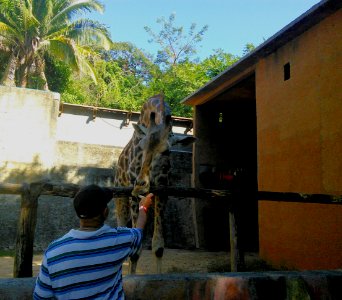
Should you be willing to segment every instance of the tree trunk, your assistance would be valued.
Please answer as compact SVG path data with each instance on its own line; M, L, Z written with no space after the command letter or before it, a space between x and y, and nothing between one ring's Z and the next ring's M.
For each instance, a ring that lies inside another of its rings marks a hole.
M35 60L36 73L41 80L42 80L43 84L44 85L39 88L41 88L45 91L48 91L49 89L46 76L45 75L45 63L44 59L39 56L37 56Z
M4 72L3 76L0 83L6 86L16 86L15 81L15 72L17 67L18 61L18 60L14 53L12 53L10 57L9 61Z
M19 82L19 86L25 88L27 87L27 83L28 69L28 65L25 63L22 68L20 73Z
M21 75L20 82L20 86L23 87L27 87L30 74L31 68L35 69L36 72L39 65L35 65L39 59L40 58L38 52L38 50L40 46L40 38L37 36L31 38L27 38L25 41L25 47L24 56L22 61L23 71ZM45 76L44 74L45 82L46 80Z

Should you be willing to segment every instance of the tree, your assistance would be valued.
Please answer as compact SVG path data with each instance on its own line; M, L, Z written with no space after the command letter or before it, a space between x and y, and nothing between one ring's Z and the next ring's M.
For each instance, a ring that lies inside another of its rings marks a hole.
M203 71L202 66L195 62L186 61L170 67L166 70L160 73L159 76L154 76L149 84L148 91L150 95L159 93L163 93L167 102L169 103L172 110L173 115L185 117L192 117L192 108L186 105L180 104L180 101L200 87L208 81L208 79Z
M222 72L240 59L239 57L229 53L224 52L222 49L216 49L215 51L214 49L214 54L210 55L209 58L204 59L202 63L202 67L203 67L205 73L209 80L216 76Z
M157 23L161 24L162 28L159 33L154 33L150 27L146 26L144 28L150 35L152 37L148 42L155 42L161 46L161 49L158 51L157 56L156 63L162 66L170 66L188 60L197 52L196 45L198 43L202 40L204 33L207 31L208 27L207 25L203 26L200 30L196 32L196 24L192 23L189 30L187 34L184 34L184 27L175 27L174 23L175 19L175 12L169 16L168 21L163 17L157 19Z
M148 92L148 85L155 72L158 68L151 60L147 54L130 43L113 43L111 49L100 52L100 59L94 61L93 68L97 78L97 85L94 85L87 77L81 78L74 76L71 79L66 90L62 95L62 99L67 102L100 106L135 111L140 111L142 103L149 97Z
M127 42L118 42L114 43L109 51L104 51L101 56L106 61L115 61L119 65L123 72L129 76L133 76L142 80L145 84L150 81L153 75L152 74L157 67L153 62L151 56L135 46L131 43Z
M70 81L70 79L72 75L72 71L70 67L65 63L61 61L57 60L53 60L50 56L46 55L45 55L44 59L46 64L45 71L46 76L49 83L49 88L53 91L60 93L63 93L66 89Z
M243 51L243 55L245 55L249 53L255 49L256 48L254 44L252 43L247 43L244 48Z
M97 0L14 0L0 0L0 48L10 54L9 58L0 83L7 85L14 86L16 82L19 87L27 87L29 78L32 74L41 80L42 89L48 90L48 85L45 74L45 58L46 53L53 58L64 62L82 74L90 75L96 81L92 67L89 60L94 58L93 45L109 48L111 42L108 30L102 25L89 19L77 18L83 11L103 11L103 5Z

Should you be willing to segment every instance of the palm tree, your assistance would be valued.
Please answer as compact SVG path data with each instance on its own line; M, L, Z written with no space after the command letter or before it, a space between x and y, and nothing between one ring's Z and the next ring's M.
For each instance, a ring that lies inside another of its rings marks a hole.
M6 68L0 81L3 85L15 86L15 80L18 86L23 87L27 86L29 76L34 74L42 80L44 90L49 90L44 71L46 54L56 59L63 61L82 74L90 75L96 83L96 79L90 61L95 55L94 49L104 48L109 49L111 42L109 32L103 25L89 19L80 18L81 13L93 11L103 12L104 6L99 0L0 0L0 51L10 53Z

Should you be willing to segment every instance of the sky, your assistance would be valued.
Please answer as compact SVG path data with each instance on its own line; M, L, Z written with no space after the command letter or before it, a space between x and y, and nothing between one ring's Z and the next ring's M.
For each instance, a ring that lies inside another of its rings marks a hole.
M208 29L205 33L202 40L197 46L198 52L196 57L203 59L214 53L214 49L222 48L225 52L242 57L243 49L247 43L252 43L256 46L262 43L313 6L320 2L319 0L102 0L105 6L104 14L93 13L87 16L100 22L109 28L112 40L116 42L131 42L137 47L155 56L158 46L149 42L150 36L143 27L148 26L157 34L162 26L155 21L163 16L166 20L173 13L175 13L175 27L183 26L186 34L192 23L196 23L197 30L208 24Z

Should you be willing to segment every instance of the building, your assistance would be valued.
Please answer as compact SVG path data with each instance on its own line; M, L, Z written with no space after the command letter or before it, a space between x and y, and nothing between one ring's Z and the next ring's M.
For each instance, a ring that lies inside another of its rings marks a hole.
M247 250L258 247L260 256L273 265L280 267L300 269L333 269L342 267L342 205L337 204L307 203L296 201L271 201L256 197L262 192L294 193L298 195L309 194L342 195L342 9L342 1L323 0L281 30L239 61L181 102L194 106L194 135L198 138L193 151L193 183L194 187L226 187L223 180L204 180L210 178L224 178L225 174L242 170L245 175L244 186L245 195L242 201L242 239ZM211 204L212 216L225 217L220 206ZM215 240L224 234L229 235L227 231L217 233ZM213 228L224 224L216 223Z

